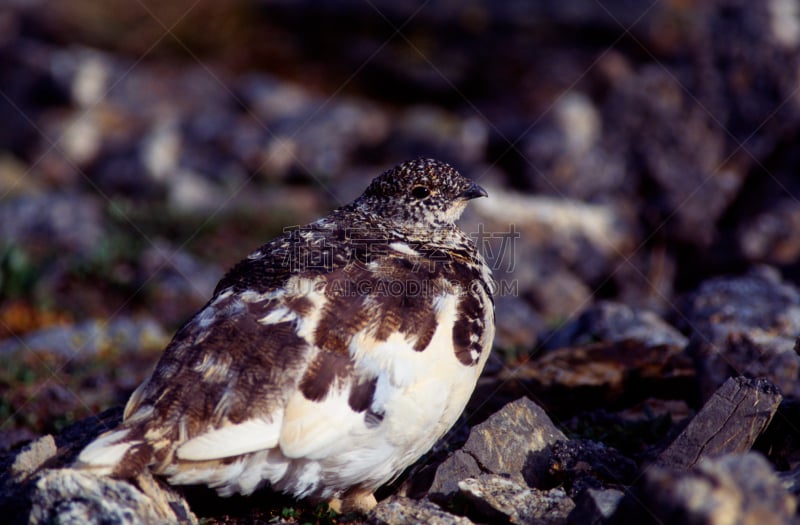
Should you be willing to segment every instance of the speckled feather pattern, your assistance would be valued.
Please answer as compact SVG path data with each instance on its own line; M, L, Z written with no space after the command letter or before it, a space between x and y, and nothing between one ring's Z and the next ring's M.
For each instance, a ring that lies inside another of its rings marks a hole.
M469 237L454 224L469 200L486 192L443 162L421 159L405 163L377 177L357 200L332 212L326 217L269 241L231 269L220 282L209 302L175 334L150 377L131 395L121 426L101 436L81 453L77 465L124 478L148 468L175 484L200 483L216 488L222 495L252 492L265 484L298 497L332 498L354 488L370 492L394 477L423 454L453 425L467 402L490 351L495 328L489 270Z

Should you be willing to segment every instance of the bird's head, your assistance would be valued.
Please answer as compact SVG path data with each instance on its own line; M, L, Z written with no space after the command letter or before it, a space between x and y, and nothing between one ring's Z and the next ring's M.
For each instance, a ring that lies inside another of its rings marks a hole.
M405 162L385 172L373 180L363 194L353 204L362 211L379 217L407 229L424 229L439 228L453 225L461 215L469 200L487 195L486 191L474 182L461 175L447 163L431 159L418 159Z

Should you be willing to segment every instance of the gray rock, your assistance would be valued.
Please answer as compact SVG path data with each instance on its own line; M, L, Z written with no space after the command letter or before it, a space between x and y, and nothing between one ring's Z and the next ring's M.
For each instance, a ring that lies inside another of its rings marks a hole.
M800 230L800 204L795 199L776 197L768 206L755 216L750 217L740 225L737 237L741 252L751 261L771 264L786 265L792 264L800 260L800 238L795 233Z
M630 194L635 186L631 180L634 175L624 169L622 157L604 148L602 122L598 109L589 97L574 90L556 100L551 111L542 116L541 121L531 132L524 147L526 156L537 161L526 166L528 179L536 192L563 198L572 198L591 202L617 200L623 192L630 198Z
M786 491L766 460L756 452L743 455L728 455L716 458L706 458L689 471L680 472L657 467L647 469L643 478L622 500L617 510L609 521L609 525L633 523L642 524L689 523L698 525L735 524L749 524L772 525L796 523L797 500Z
M482 161L488 143L489 129L485 121L476 116L463 118L456 114L431 105L414 105L403 111L394 125L395 136L394 140L400 150L406 152L403 156L412 156L419 151L424 151L431 156L451 159L455 164L468 165Z
M82 524L105 524L109 523L130 524L185 523L196 524L197 520L185 501L177 492L146 474L136 479L138 487L128 482L94 475L86 471L69 469L45 471L37 481L32 500L30 525L49 524L75 525Z
M682 348L688 343L688 339L656 314L650 311L634 309L626 305L609 301L602 301L584 310L579 317L560 327L547 338L546 348L550 349L571 346L577 346L600 341L613 341L634 340L643 342L650 346L667 345Z
M325 101L302 86L264 74L249 74L240 78L240 90L246 102L252 107L262 126L261 134L266 145L263 155L263 168L271 175L284 176L292 166L298 168L318 181L325 180L342 173L347 166L350 155L359 147L369 146L380 142L388 136L390 128L388 114L380 107L366 100L347 97L333 97Z
M482 423L473 427L462 450L473 457L484 472L506 476L519 483L524 484L523 472L532 453L540 452L559 441L566 441L566 437L552 422L543 409L527 398L521 398L506 405Z
M144 348L162 348L168 339L161 325L152 319L135 319L122 317L111 321L91 320L70 326L59 326L43 329L20 338L13 338L0 342L0 355L7 355L30 350L45 350L69 357L93 355L112 348L120 352L138 351Z
M163 240L155 239L140 253L140 267L142 272L149 277L149 286L153 288L151 294L152 300L148 310L165 325L175 325L183 322L207 301L224 272L221 268L207 263L184 250Z
M593 292L586 283L598 281L613 273L616 264L634 245L627 219L614 205L589 204L576 200L512 192L488 185L489 199L480 199L468 208L461 223L465 230L472 233L477 243L486 255L496 280L522 297L531 298L535 308L545 317L556 318L568 317L591 302ZM507 295L508 291L501 288L498 295Z
M775 387L765 380L753 380L741 377L728 379L712 396L672 443L660 454L655 463L660 466L664 466L676 469L684 469L692 466L704 457L719 456L728 453L744 453L752 447L758 437L766 428L781 403L782 397Z
M534 348L537 342L539 333L543 332L546 327L544 320L528 303L516 295L508 294L495 296L495 303L496 333L494 343L495 348L510 351L518 351L527 352Z
M731 376L765 377L787 396L800 397L800 357L794 349L795 339L800 330L800 291L789 283L782 280L777 271L768 267L758 267L742 277L723 277L711 279L701 284L698 290L687 298L681 312L691 339L687 350L695 361L704 400Z
M476 508L480 513L493 522L507 521L513 524L542 524L563 523L575 505L562 488L556 488L546 491L529 488L503 477L491 474L485 474L475 478L466 479L458 483L460 491Z
M453 515L443 510L435 504L426 500L415 500L407 498L394 496L380 502L370 513L368 517L368 522L378 525L406 525L424 523L430 525L471 525L472 521L466 517Z
M571 525L598 525L602 524L613 515L624 495L622 491L614 489L590 489L583 490L575 499L575 507L568 517L568 523Z
M55 441L52 435L46 435L34 441L26 446L16 455L10 468L10 473L15 482L22 483L32 474L57 453L57 449Z
M78 253L90 249L99 243L104 234L103 220L100 202L90 196L74 193L43 193L35 196L22 195L16 198L0 200L0 238L6 243L16 243L28 246L45 246L65 251L69 253Z

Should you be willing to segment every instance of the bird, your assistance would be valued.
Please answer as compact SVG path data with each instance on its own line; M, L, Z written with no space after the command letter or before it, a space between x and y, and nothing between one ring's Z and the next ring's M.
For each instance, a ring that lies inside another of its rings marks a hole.
M221 496L248 495L264 486L302 500L329 501L333 509L367 511L377 504L373 491L394 479L426 453L455 424L467 404L491 350L494 334L494 303L491 271L470 236L455 224L471 199L488 196L484 189L445 162L420 157L400 164L375 177L359 197L309 225L289 229L255 250L225 273L207 303L173 335L149 377L129 397L121 424L97 437L78 454L75 467L118 478L133 478L147 469L174 485L207 485Z

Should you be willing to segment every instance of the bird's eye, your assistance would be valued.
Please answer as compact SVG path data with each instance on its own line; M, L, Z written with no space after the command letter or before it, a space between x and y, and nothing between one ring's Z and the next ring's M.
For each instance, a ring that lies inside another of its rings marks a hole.
M414 198L419 199L424 199L430 195L430 190L423 186L416 186L411 190L411 194Z

